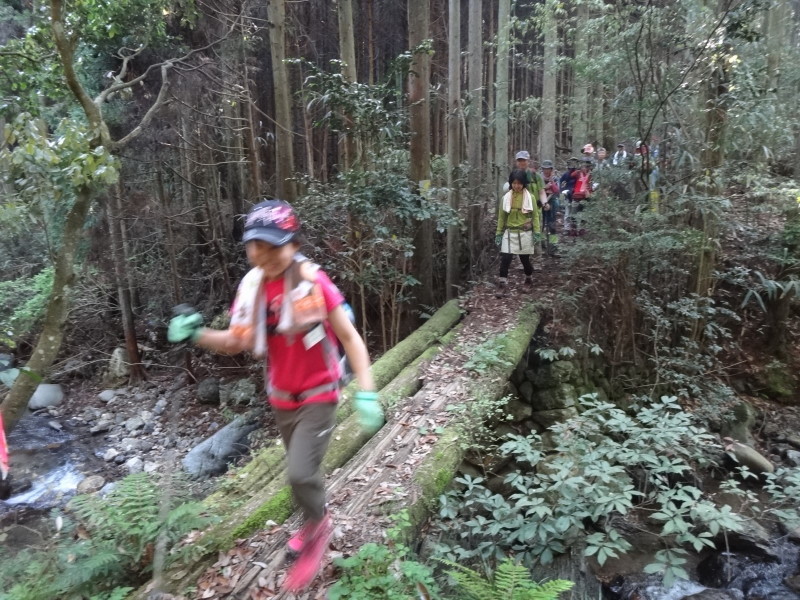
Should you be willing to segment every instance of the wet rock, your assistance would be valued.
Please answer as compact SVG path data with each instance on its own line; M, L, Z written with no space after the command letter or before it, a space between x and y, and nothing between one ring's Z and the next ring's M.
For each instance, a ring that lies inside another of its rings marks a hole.
M103 459L107 462L109 462L113 460L119 455L119 451L114 448L110 448L106 450L106 451L103 455Z
M114 459L114 463L118 465L122 465L126 462L127 458L125 454L118 454Z
M60 431L59 432L63 430L63 426L59 423L56 421L50 420L52 421L48 421L48 426L56 431Z
M98 394L98 399L105 403L109 403L116 398L116 394L114 390L107 389L103 391Z
M59 384L41 383L37 387L28 404L29 410L37 410L53 406L57 406L63 401L64 395L63 390Z
M771 536L769 532L757 522L753 520L745 520L741 526L741 531L727 531L727 547L732 551L745 553L749 555L760 557L765 560L773 560L779 558L771 544ZM718 548L726 548L726 538L721 534L714 540Z
M744 600L744 596L742 592L738 590L726 590L708 589L688 596L684 596L682 600Z
M784 455L787 462L791 465L795 467L800 467L800 451L794 450L787 450Z
M105 480L102 476L94 475L85 478L78 484L76 490L78 494L90 494L99 491L105 484Z
M197 477L203 477L224 472L227 468L227 464L231 459L244 453L248 448L247 439L248 435L259 426L260 411L253 411L240 416L192 449L183 460L184 469L191 475Z
M203 404L220 404L220 383L218 378L212 377L200 381L197 386L196 395L199 402Z
M795 575L788 577L783 582L792 590L800 593L800 573L795 574Z

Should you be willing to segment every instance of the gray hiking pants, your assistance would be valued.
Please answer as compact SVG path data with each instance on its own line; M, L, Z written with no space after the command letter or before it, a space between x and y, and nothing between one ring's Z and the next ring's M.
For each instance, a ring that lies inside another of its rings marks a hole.
M288 481L292 489L295 502L302 510L306 520L318 521L323 517L325 508L324 478L320 469L335 423L336 403L308 403L295 410L286 410L272 409L286 449Z

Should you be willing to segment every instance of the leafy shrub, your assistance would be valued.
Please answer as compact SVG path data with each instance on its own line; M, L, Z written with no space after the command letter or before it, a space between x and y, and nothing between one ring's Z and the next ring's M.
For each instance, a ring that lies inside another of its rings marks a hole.
M661 534L667 546L649 569L664 572L665 583L687 575L682 567L687 546L697 550L713 546L711 539L719 530L737 530L742 519L726 506L720 508L704 497L702 490L686 481L695 464L707 464L706 451L718 449L713 436L692 424L692 416L681 410L674 397L664 397L650 406L639 407L636 415L632 417L612 404L598 401L591 395L580 398L584 411L577 417L551 427L555 441L555 454L545 455L539 435L510 435L499 451L517 462L517 469L504 478L514 491L506 498L489 490L481 477L463 476L455 479L463 488L442 496L440 514L443 529L462 532L459 545L440 544L436 550L452 561L481 560L492 563L513 555L529 566L537 562L546 564L580 539L585 538L587 555L596 557L600 564L631 549L631 545L614 527L615 520L639 508L661 525Z
M152 475L142 473L126 477L104 498L94 495L76 497L70 503L66 514L55 517L56 528L44 547L26 550L13 557L5 557L0 564L0 589L5 590L3 600L37 600L99 598L120 598L144 580L146 575L152 571L153 559L159 548L164 550L164 564L169 565L202 553L202 544L178 544L190 531L207 526L212 520L203 513L200 503L184 502L187 496L178 487L166 490Z
M53 280L53 268L47 268L30 277L22 277L14 280L0 282L0 328L0 343L14 349L18 339L29 335L36 324L43 315L46 304L49 298Z

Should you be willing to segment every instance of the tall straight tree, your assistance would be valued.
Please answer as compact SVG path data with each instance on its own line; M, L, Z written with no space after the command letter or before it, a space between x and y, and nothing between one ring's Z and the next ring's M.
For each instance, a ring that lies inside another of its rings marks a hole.
M448 17L448 90L447 131L447 152L448 162L447 183L449 191L449 206L457 213L460 207L459 170L461 159L461 38L461 0L449 0ZM456 225L450 225L447 232L447 246L446 291L448 300L458 296L458 285L460 281L460 258L462 242L460 227Z
M430 52L419 47L429 38L430 22L430 0L409 0L407 7L408 11L408 36L410 50L414 52L408 79L408 90L410 117L410 178L418 194L426 194L430 184L430 119L429 92L431 65ZM419 281L416 296L419 305L434 306L433 281L433 223L429 218L419 222L414 241L414 276Z
M338 24L340 51L340 58L343 64L342 73L344 80L348 83L356 83L357 77L353 19L353 11L352 0L338 0ZM342 140L343 160L343 170L347 170L355 165L357 158L357 147L354 135L346 132ZM352 125L352 119L350 115L343 115L346 126Z
M572 137L571 146L574 151L588 141L588 84L585 72L585 66L588 59L588 42L586 37L582 34L584 25L589 17L589 7L583 0L577 7L575 18L577 24L573 27L574 39L574 57L572 69L574 83L571 104Z
M279 198L292 202L296 199L296 187L292 178L294 173L293 134L291 107L291 93L285 61L286 53L286 34L285 30L286 12L285 0L269 0L268 5L269 33L275 106L276 168L276 193Z
M469 168L468 179L471 197L468 212L468 241L472 268L476 266L477 253L480 242L481 206L480 195L482 176L482 123L483 101L483 69L482 0L469 0L468 39L468 80L470 103L467 118L467 149Z
M543 33L544 43L542 96L542 108L540 117L538 155L539 161L546 159L555 159L555 140L556 108L558 31L555 15L556 6L554 0L547 0L544 4L540 5L541 10L539 22Z
M495 109L494 120L495 124L493 172L493 194L499 195L503 180L507 174L509 162L508 140L509 124L509 62L511 21L510 14L511 0L498 0L497 24L497 47L495 89Z

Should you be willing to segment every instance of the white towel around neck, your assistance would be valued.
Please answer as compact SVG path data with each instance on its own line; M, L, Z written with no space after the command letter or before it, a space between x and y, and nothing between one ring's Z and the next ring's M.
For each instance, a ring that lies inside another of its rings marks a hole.
M522 213L533 212L533 204L530 192L525 188L523 188L523 196ZM503 212L510 213L511 209L511 202L513 190L509 190L504 196L502 202Z

